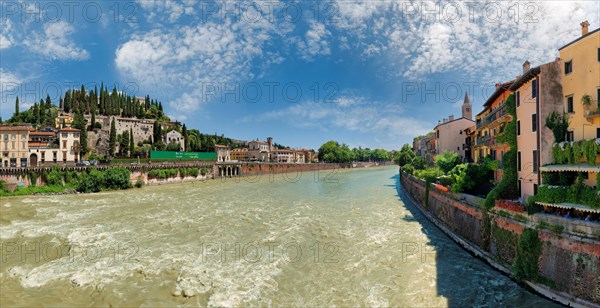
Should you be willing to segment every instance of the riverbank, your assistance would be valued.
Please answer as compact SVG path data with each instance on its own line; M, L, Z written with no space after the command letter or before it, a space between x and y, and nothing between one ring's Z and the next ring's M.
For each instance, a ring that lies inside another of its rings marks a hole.
M600 307L600 294L598 293L600 264L600 240L594 237L593 233L586 236L581 234L576 235L547 230L547 226L540 217L523 213L508 213L511 211L493 209L485 211L479 206L471 204L451 194L439 191L433 187L426 188L424 182L404 173L400 173L402 189L419 211L457 243L475 256L485 261L497 270L526 285L537 293L565 305L579 307ZM529 266L535 269L528 279L517 280L514 265L517 259L521 262L528 262ZM519 254L519 250L526 244L528 248L527 254L534 256L523 261L526 257ZM535 256L535 247L539 247L539 255ZM535 235L533 239L525 239L531 234Z
M257 182L261 177L266 176L271 180L275 175L290 174L295 175L284 178L289 181L296 181L303 176L309 176L326 180L331 179L337 170L360 168L374 168L390 166L394 163L357 163L335 164L302 164L268 163L226 162L210 165L203 163L198 165L187 163L175 165L152 165L148 166L138 165L95 168L76 167L48 168L37 168L28 171L23 170L19 173L12 170L8 173L0 173L0 179L5 182L7 187L0 187L0 197L35 195L53 195L87 193L116 190L102 187L88 187L85 192L77 189L78 174L93 172L108 172L117 168L130 170L129 178L130 186L121 183L118 190L144 186L163 185L185 183L215 179L226 181L230 179L244 178L248 181ZM57 173L58 180L47 181L51 172ZM235 174L232 168L238 168ZM100 185L97 183L89 185Z

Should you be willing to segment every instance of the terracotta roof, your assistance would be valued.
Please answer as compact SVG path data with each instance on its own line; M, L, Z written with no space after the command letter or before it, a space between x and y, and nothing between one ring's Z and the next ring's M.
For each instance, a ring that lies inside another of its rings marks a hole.
M59 130L60 131L67 131L76 132L80 132L80 130L79 129L75 129L70 127L66 127Z
M57 134L54 132L46 132L32 131L34 132L30 132L30 136L54 136Z
M446 123L441 123L435 126L434 129L434 131L437 127L445 125L459 120L464 119L472 122L474 123L476 122L470 119L468 119L464 117L461 117L450 121L444 122Z
M502 95L505 91L510 90L510 88L515 81L517 79L504 83L498 87L494 93L490 96L483 106L487 107L491 106L496 99ZM485 107L484 110L486 109Z
M224 145L220 145L216 144L215 147L216 148L229 148L229 147Z
M0 126L0 131L27 131L31 130L31 128L30 126L20 125L15 126L9 125L4 125Z

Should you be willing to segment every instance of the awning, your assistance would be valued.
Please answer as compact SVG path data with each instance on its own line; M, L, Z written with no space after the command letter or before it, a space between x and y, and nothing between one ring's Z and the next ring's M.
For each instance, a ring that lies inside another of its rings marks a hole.
M534 202L537 204L544 206L559 208L567 209L571 209L573 208L577 210L582 211L597 213L600 213L600 208L591 208L584 205L568 203L564 203L556 204L540 202Z
M596 173L600 173L600 166L596 166L585 164L575 164L571 165L549 165L540 167L541 172L559 172L568 171L583 172Z

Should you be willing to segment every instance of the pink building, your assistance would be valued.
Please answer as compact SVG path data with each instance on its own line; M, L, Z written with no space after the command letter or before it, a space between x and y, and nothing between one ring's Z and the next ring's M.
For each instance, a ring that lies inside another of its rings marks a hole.
M510 90L514 92L515 97L517 120L517 166L520 190L522 199L537 193L537 188L541 182L540 166L553 162L552 151L554 140L553 132L545 126L546 118L554 111L561 113L563 109L560 61L556 60L530 69L530 63L526 61L523 66L523 75L516 79Z
M465 132L466 129L475 125L475 123L472 119L472 106L468 96L465 92L465 98L462 107L462 116L456 120L453 115L440 121L434 129L435 133L435 144L436 154L440 154L447 150L458 153L463 161L467 161L465 148L463 145L466 137Z

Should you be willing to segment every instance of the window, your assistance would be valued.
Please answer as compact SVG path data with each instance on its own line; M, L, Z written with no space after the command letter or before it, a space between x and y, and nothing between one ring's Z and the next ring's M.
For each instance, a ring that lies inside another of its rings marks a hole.
M597 128L596 137L596 138L600 138L600 128Z
M538 87L538 80L536 79L535 78L532 82L532 98L536 98L537 97Z
M21 138L24 139L28 138L27 137L26 134L22 134Z
M537 195L538 191L538 184L534 184L533 186L534 190L534 195Z
M571 73L573 69L573 65L572 60L570 61L565 62L565 74L567 74Z
M533 172L538 172L538 151L534 149L533 154Z
M597 51L598 55L598 60L600 63L600 49L599 47Z
M8 134L4 134L4 140L8 140Z
M574 133L573 131L569 131L567 134L567 141L571 142L574 141Z
M62 148L65 149L67 148L67 141L63 141L63 143Z
M537 130L537 114L532 114L532 132L536 132Z
M598 88L597 91L597 101L598 107L596 108L600 109L600 88Z
M518 154L517 159L518 171L521 171L521 153L520 151L516 154Z
M521 106L520 105L520 93L518 90L515 94L516 104L517 107Z
M12 134L11 137L13 140L16 139L16 134Z
M566 102L566 112L569 113L573 113L574 111L573 96L569 96L571 97L567 97Z
M439 138L439 131L436 131L436 138Z
M518 120L516 124L517 124L517 135L519 136L521 132L520 127L520 120Z
M519 195L521 195L521 180L520 180L517 182L518 186Z

